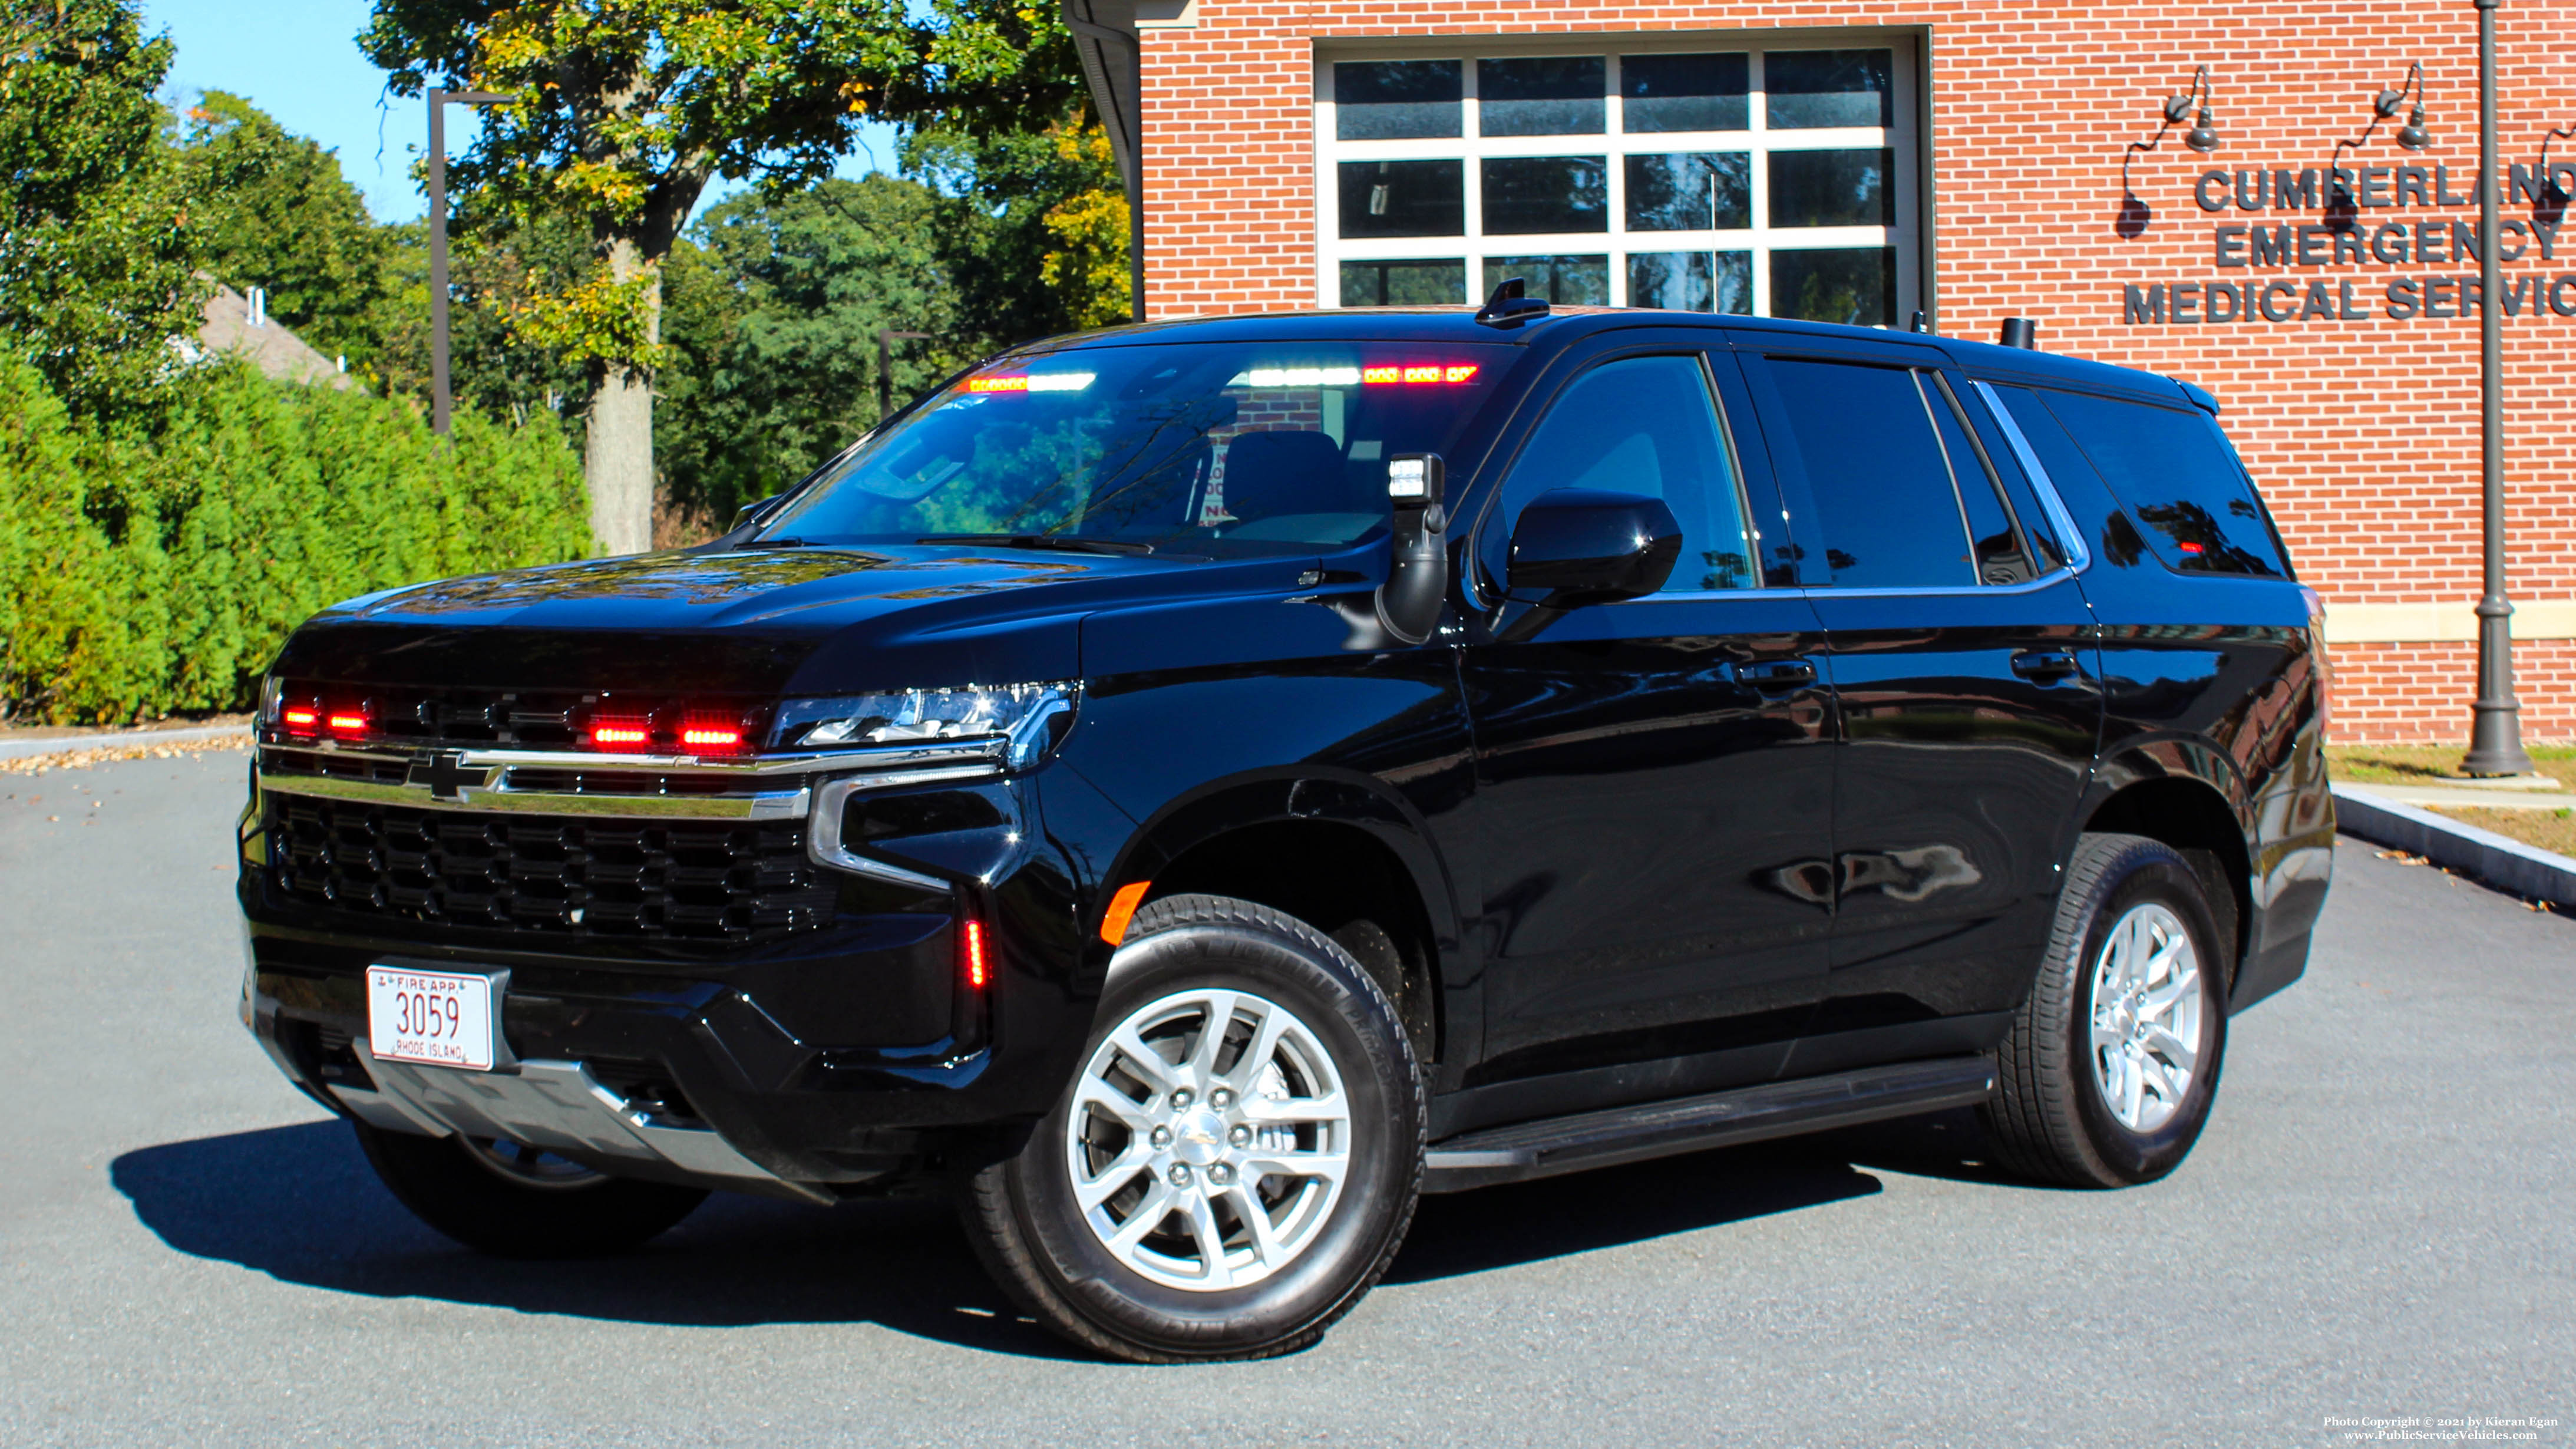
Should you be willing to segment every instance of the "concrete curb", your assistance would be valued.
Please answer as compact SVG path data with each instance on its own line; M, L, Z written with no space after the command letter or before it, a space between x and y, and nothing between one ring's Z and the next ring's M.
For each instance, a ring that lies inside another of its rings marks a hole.
M156 730L129 731L42 739L0 742L0 759L12 759L92 749L136 746L204 740L232 734L247 734L252 726L246 724Z
M2352 787L2333 786L2338 829L2367 841L2403 849L2472 876L2493 887L2555 904L2576 905L2576 860Z

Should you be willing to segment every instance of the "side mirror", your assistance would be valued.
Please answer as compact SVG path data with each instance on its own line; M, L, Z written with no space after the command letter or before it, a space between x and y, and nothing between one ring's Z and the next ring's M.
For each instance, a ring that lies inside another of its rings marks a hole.
M1511 536L1506 580L1512 591L1540 594L1539 607L1554 611L1652 594L1663 587L1681 553L1683 531L1661 498L1587 489L1557 489L1541 494L1524 507Z

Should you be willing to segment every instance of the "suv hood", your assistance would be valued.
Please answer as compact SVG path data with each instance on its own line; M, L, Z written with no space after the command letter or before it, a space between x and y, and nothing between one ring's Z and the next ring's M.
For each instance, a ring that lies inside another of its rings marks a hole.
M932 545L654 553L435 582L349 600L315 616L290 640L274 669L281 674L348 681L511 688L662 689L794 694L1080 677L1077 630L1081 616L1099 608L1200 595L1287 591L1315 561L1307 555L1230 561Z

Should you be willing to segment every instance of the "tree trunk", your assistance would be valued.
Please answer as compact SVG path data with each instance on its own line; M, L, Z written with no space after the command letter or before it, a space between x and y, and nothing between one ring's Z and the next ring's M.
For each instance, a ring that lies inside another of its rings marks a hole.
M651 548L655 487L652 378L648 370L611 363L605 364L588 408L584 464L591 509L591 527L602 554L634 554ZM620 237L607 247L612 274L622 281L649 267L636 240ZM651 269L647 341L658 342L660 295L659 269Z

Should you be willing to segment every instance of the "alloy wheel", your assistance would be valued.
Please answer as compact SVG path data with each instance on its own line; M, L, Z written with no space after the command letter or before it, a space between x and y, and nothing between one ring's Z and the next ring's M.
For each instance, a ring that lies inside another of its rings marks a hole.
M1128 1014L1096 1048L1077 1082L1064 1145L1074 1195L1088 1229L1120 1263L1152 1281L1183 1290L1212 1292L1247 1287L1285 1269L1315 1242L1330 1217L1351 1168L1352 1120L1341 1074L1315 1031L1280 1004L1250 992L1205 987L1167 995Z
M2203 992L2196 946L2180 918L2163 904L2148 902L2133 907L2112 925L2093 970L2090 1039L2096 1085L2113 1116L2129 1131L2143 1135L2156 1132L2179 1111L2195 1080L2202 1044Z

